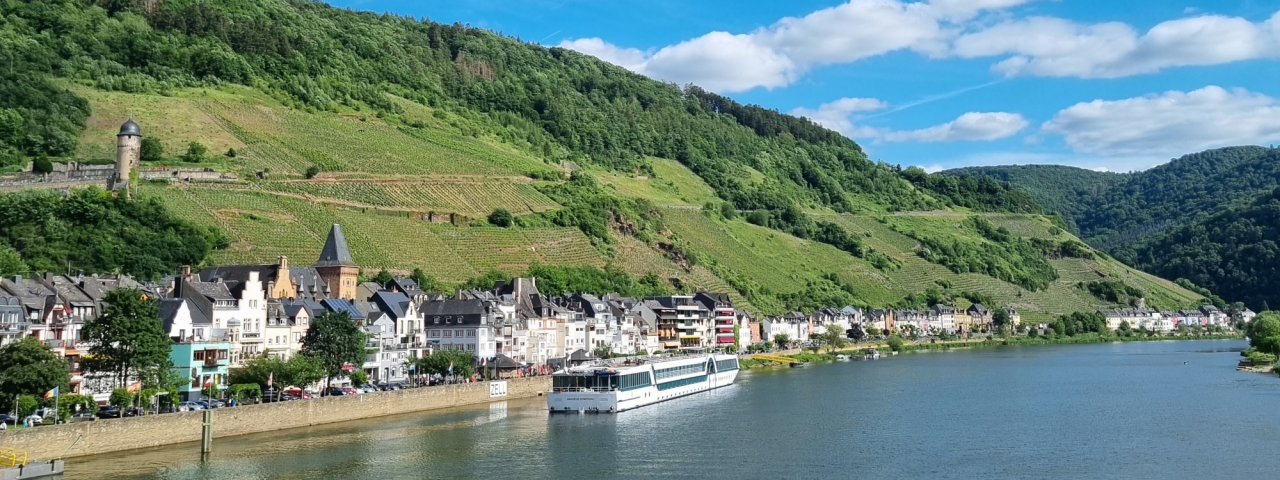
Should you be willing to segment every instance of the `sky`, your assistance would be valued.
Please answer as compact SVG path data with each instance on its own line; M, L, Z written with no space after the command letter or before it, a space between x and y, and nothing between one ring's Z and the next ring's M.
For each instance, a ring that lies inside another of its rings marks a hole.
M967 166L1049 163L1120 172L1148 169L1182 155L1224 146L1280 144L1280 0L845 0L721 0L694 2L683 0L454 0L446 3L403 0L330 0L334 6L410 15L494 30L526 40L578 50L655 79L694 84L740 101L810 118L857 141L872 159L934 171Z

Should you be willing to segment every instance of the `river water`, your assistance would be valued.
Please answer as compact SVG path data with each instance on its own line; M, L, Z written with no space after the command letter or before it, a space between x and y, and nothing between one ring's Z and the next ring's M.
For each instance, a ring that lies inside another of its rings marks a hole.
M1232 478L1273 476L1280 464L1280 377L1233 371L1244 341L1226 340L986 348L904 354L878 360L815 365L807 369L744 371L735 386L614 415L548 415L544 397L216 440L212 460L202 463L194 443L68 461L67 479L368 479L397 478L850 478Z

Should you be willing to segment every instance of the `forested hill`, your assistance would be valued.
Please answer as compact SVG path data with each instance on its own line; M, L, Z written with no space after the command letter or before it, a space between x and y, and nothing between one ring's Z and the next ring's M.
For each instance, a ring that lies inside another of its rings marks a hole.
M1247 206L1233 207L1203 219L1176 228L1147 240L1135 247L1134 260L1140 268L1167 278L1185 278L1235 301L1242 301L1257 312L1280 304L1280 188L1258 198Z
M1059 213L1069 225L1076 229L1076 219L1081 217L1088 207L1086 200L1128 180L1130 175L1089 170L1076 167L1056 165L1013 165L1007 166L969 167L943 171L942 175L988 177L1012 185L1016 188L1027 193L1047 212Z
M988 211L1039 211L1024 194L970 179L972 190L947 179L912 183L896 167L874 163L851 141L812 122L754 106L745 106L693 86L684 88L648 79L589 56L558 48L547 48L489 31L407 17L337 9L318 2L271 0L47 0L0 2L0 33L12 47L0 102L0 111L14 115L12 129L43 133L42 122L59 126L48 138L73 138L85 115L51 100L34 105L17 93L47 84L41 75L80 80L104 90L163 93L182 88L234 83L258 88L289 106L314 111L334 111L353 106L370 108L383 117L402 114L404 108L391 95L460 115L553 164L569 161L631 171L641 169L646 156L675 159L688 166L725 199L742 209L781 210L795 204L838 211L877 210L925 210L957 205ZM35 141L15 133L0 146L11 163L20 163L19 155L65 155L69 149L66 141ZM320 168L341 172L344 164L320 161ZM752 181L758 172L765 181Z
M977 167L947 171L950 174L987 175L1026 191L1049 211L1060 212L1085 240L1126 260L1132 260L1132 246L1146 238L1172 228L1184 225L1199 217L1216 213L1228 207L1246 204L1280 184L1280 150L1252 145L1211 150L1184 156L1150 170L1126 174L1107 174L1070 167L1050 166Z

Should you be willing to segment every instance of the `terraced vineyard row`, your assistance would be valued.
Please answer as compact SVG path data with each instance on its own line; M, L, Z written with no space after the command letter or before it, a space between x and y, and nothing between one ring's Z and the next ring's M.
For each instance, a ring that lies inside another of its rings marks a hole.
M313 163L328 171L347 171L380 174L519 174L515 169L489 161L478 154L483 152L484 146L454 143L447 147L403 132L376 119L364 119L324 114L311 114L281 107L277 108L234 101L210 101L207 107L211 113L230 125L231 132L246 136L240 139L267 157L263 164L249 166L280 168L287 172L298 172ZM263 143L290 152L286 154L270 154L262 147ZM529 159L524 164L543 165L540 161ZM299 166L298 157L308 164ZM512 160L504 158L503 163L512 164Z
M386 208L422 212L458 213L474 217L487 215L496 208L505 208L517 214L543 211L559 207L556 203L529 184L509 181L481 181L467 182L459 181L387 182L350 180L352 181L264 182L261 187L268 190Z
M418 267L444 281L458 282L495 268L513 275L524 270L534 261L557 265L605 265L603 256L578 229L570 228L510 229L488 228L463 228L434 224L399 216L364 213L351 209L326 207L301 200L251 190L229 190L224 187L191 186L186 188L147 187L144 192L161 198L185 217L202 224L217 225L226 230L233 243L229 249L215 253L213 261L218 264L275 262L278 256L289 256L298 266L318 257L325 236L333 222L342 224L355 261L365 268L387 268L406 272Z

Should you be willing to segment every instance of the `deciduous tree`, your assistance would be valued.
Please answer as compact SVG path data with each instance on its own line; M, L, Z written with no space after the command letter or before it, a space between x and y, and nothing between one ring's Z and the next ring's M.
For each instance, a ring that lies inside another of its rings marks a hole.
M365 356L365 335L346 312L330 312L314 318L303 340L302 353L318 359L325 373L326 387L332 377L341 375L344 366L349 364L358 367L363 364Z
M56 387L65 388L70 379L68 366L65 360L54 353L45 345L36 339L27 337L6 346L0 350L0 411L10 411L15 395L41 395Z
M106 294L103 314L97 318L86 322L83 331L86 341L91 345L85 363L89 370L112 373L115 386L122 386L141 372L161 366L168 358L171 342L162 328L157 304L137 289L124 288L111 291Z

